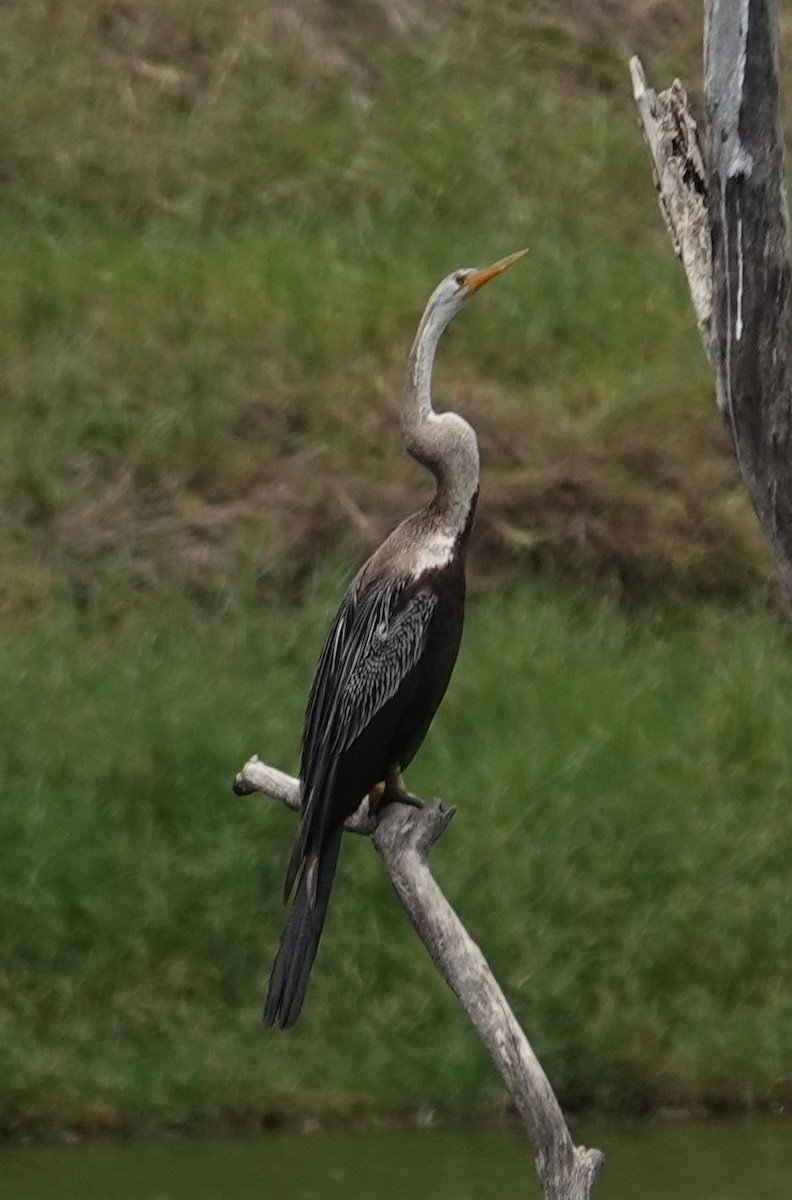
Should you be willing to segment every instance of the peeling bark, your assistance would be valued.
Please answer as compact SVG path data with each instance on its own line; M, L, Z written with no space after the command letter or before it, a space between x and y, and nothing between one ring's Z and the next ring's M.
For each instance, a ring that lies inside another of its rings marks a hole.
M659 94L649 87L640 60L635 57L629 61L634 97L639 110L644 136L650 156L660 209L675 253L683 263L705 349L709 357L712 319L712 253L707 204L707 175L696 123L689 105L687 95L679 80L675 79L670 88Z

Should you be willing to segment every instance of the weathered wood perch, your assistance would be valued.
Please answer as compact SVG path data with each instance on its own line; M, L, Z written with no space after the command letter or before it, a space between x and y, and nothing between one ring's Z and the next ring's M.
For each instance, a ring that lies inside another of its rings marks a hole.
M702 149L684 89L678 81L659 94L650 89L638 58L630 62L634 94L652 162L661 207L675 250L682 259L706 352L715 370L718 407L730 431L743 479L775 558L786 601L792 605L792 378L790 372L790 273L786 174L779 88L778 15L775 0L707 0L705 11L705 93L709 137Z
M546 1200L588 1200L603 1160L600 1150L575 1147L559 1105L546 1076L482 954L455 913L430 871L428 857L432 846L443 833L455 812L436 802L417 809L391 804L378 819L372 816L366 801L346 824L347 831L370 836L385 865L399 900L445 982L458 998L501 1075L533 1145L537 1171ZM300 781L253 758L247 762L233 783L236 794L262 792L298 811Z

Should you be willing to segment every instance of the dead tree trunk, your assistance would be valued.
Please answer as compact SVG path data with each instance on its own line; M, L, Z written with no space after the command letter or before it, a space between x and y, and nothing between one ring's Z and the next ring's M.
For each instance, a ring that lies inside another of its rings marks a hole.
M397 895L444 981L458 998L501 1075L533 1145L537 1171L546 1200L588 1200L604 1157L598 1150L575 1146L547 1077L492 974L487 961L462 924L431 873L428 861L429 852L455 813L435 802L418 810L390 804L379 818L371 817L366 800L346 825L346 831L370 836L385 865ZM242 795L260 791L296 810L299 806L299 781L253 758L247 762L235 779L234 791Z
M776 0L707 0L705 11L705 92L708 126L706 146L702 148L684 90L678 80L659 95L649 88L639 59L630 62L634 93L653 166L662 210L677 254L682 258L706 351L715 371L718 407L729 429L742 476L774 556L785 598L792 606L792 430L790 360L790 273L786 176L779 88L778 17Z

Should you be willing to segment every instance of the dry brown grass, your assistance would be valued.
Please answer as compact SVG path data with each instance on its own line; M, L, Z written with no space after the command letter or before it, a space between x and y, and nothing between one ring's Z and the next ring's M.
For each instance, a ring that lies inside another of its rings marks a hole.
M266 0L207 0L197 9L181 0L100 0L83 8L51 0L27 14L11 5L0 17L0 34L18 50L9 66L19 74L19 113L11 113L3 167L36 220L57 224L73 211L125 229L123 246L164 215L194 231L194 280L206 291L204 228L266 227L273 210L324 231L304 252L326 268L340 260L338 291L348 287L348 260L368 250L359 228L374 231L387 220L392 180L410 161L389 124L348 179L346 159L365 129L365 104L340 117L334 168L324 174L313 122L347 99L347 75L364 101L378 83L374 42L409 55L444 39L436 68L455 76L457 61L475 64L482 38L489 67L519 34L522 50L509 66L517 83L533 70L545 92L618 95L618 120L631 105L623 62L629 48L656 55L696 82L701 6L691 0L509 0L490 6L463 0L444 15L423 0ZM158 454L125 430L103 455L79 445L68 463L59 444L31 483L13 461L3 470L4 558L11 566L0 585L0 611L33 608L60 586L91 589L109 560L145 584L175 575L200 590L247 564L297 580L335 543L346 541L361 555L424 495L427 486L398 448L396 402L401 366L388 375L389 350L377 330L361 384L375 403L330 395L342 375L330 352L320 351L309 389L327 398L328 444L296 427L286 362L299 359L303 338L293 333L261 348L257 322L309 327L324 311L287 291L293 310L254 312L245 282L227 303L250 306L237 327L224 315L225 295L213 293L208 324L223 327L222 367L239 354L241 382L231 386L236 424L215 457L211 430L201 429L207 447L185 464ZM619 431L590 431L566 402L559 421L477 378L464 379L454 399L480 432L485 469L474 553L477 575L550 568L606 574L636 593L673 580L688 591L740 588L767 575L766 558L713 407L671 433L656 434L640 414ZM216 386L192 361L190 288L151 287L148 261L138 286L153 296L152 313L126 328L127 307L135 309L134 288L93 304L92 289L115 270L109 256L72 296L72 269L51 273L47 248L40 287L30 287L31 330L8 349L4 379L21 413L37 408L41 388L51 387L50 420L73 407L73 393L96 393L89 438L106 417L154 426L163 392L181 385L184 411L169 418L190 424L193 376L206 394ZM576 191L569 183L582 156L582 177L595 187L592 207L610 205L625 244L662 237L648 176L622 175L625 145L617 139L605 153L573 140L577 109L569 108L570 147L551 144L543 167L553 186L534 183L530 150L519 165L526 204L515 206L514 226L541 212L538 235L552 240L567 300L579 295L568 268L609 232L605 221L577 234ZM298 128L302 144L284 139L279 170L270 186L267 123L340 76ZM489 174L500 166L481 136L481 196L466 195L472 233L457 225L458 240L473 243L490 220ZM619 282L620 240L575 314L582 322ZM454 186L442 191L434 169L415 170L421 218L456 201ZM279 58L272 80L285 92L270 114L258 67L271 53ZM582 390L598 369L596 337L587 332L575 386ZM452 175L478 128L472 112L447 160ZM624 324L624 359L647 352L629 330L629 313L616 314ZM558 226L543 193L556 188L569 211ZM60 341L65 348L44 383L35 368ZM264 111L263 129L253 149L244 138L250 121ZM412 128L433 137L431 113L417 112ZM395 241L386 267L402 269L406 246ZM29 278L33 256L11 263L21 281ZM614 370L606 385L615 396L629 382ZM331 245L335 221L351 228L344 243ZM249 443L261 441L262 462L244 458ZM547 351L579 336L571 324ZM622 203L632 186L648 205ZM567 320L560 303L548 333ZM30 126L31 137L14 141L14 129ZM18 312L17 293L9 293L8 313ZM312 273L298 262L307 293ZM607 141L605 120L592 134ZM126 381L114 400L113 377ZM73 325L76 298L85 315ZM128 347L150 343L137 357ZM503 131L499 116L487 133ZM227 414L218 404L218 431Z
M536 418L505 419L486 387L465 392L464 408L479 430L485 465L472 550L473 579L482 584L494 577L547 570L607 577L632 599L651 595L662 588L698 595L738 593L772 577L768 558L750 506L743 494L727 436L706 413L676 440L633 429L596 443ZM365 462L337 461L326 447L316 445L266 465L253 476L230 479L188 492L176 478L149 488L136 485L133 471L125 469L99 497L63 513L45 556L57 570L90 574L103 557L125 548L129 564L142 582L153 582L165 565L198 589L220 576L231 577L251 544L263 570L295 585L339 542L350 546L349 558L362 557L429 494L430 481L402 452L385 455L375 478ZM370 423L368 435L395 445L395 405Z

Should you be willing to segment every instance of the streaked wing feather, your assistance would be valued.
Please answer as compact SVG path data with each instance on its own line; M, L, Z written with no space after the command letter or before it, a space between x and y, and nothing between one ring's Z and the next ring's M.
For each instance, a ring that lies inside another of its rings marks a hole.
M438 597L428 589L417 590L404 602L407 581L381 581L363 590L357 579L349 590L332 625L317 668L308 703L302 753L303 823L312 824L313 810L323 793L327 772L338 754L350 747L374 716L395 694L420 657Z
M342 749L352 744L379 709L393 697L421 656L429 623L437 603L437 595L427 590L416 592L405 606L388 620L385 614L362 646L354 667L347 675L344 687L339 693L336 719L333 723L333 733L337 738L340 731L342 744L333 748Z
M315 757L317 749L317 739L321 734L323 723L322 714L327 712L332 704L333 692L345 652L355 624L358 605L359 575L350 585L337 611L330 628L315 671L310 690L303 730L300 778L305 785L305 768Z

